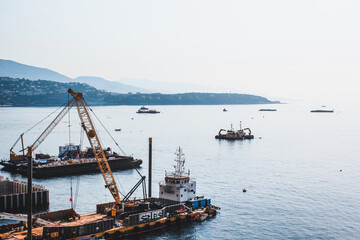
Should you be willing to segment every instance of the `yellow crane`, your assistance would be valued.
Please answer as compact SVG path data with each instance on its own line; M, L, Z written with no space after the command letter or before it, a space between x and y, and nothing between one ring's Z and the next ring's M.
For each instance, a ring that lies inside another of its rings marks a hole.
M79 117L83 128L87 136L94 153L96 159L100 170L107 186L115 200L116 203L120 203L120 197L118 189L111 170L108 162L106 158L102 147L89 114L85 105L85 103L81 93L73 91L71 88L68 91L72 96L75 101L77 108Z
M58 124L65 115L69 112L72 107L76 104L81 125L85 132L89 141L100 170L102 174L105 181L107 187L118 205L120 202L120 197L118 189L108 162L105 155L98 136L86 107L85 102L83 98L82 93L76 92L69 88L68 93L73 97L49 125L35 141L32 145L27 147L27 155L31 160L33 152L45 139ZM24 152L25 150L23 144L23 134L22 133L10 150L10 160L16 161L25 158ZM22 144L22 155L18 155L12 150L17 143L21 138Z

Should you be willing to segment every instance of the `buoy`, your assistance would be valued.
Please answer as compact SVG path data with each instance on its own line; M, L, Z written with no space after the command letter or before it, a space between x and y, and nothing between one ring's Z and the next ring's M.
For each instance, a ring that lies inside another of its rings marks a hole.
M342 170L339 171L342 172Z
M244 187L243 192L245 193L247 191Z

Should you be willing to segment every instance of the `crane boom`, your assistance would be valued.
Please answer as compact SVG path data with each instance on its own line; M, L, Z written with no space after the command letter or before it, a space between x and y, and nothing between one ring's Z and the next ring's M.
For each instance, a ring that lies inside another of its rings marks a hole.
M32 151L34 151L45 139L57 125L70 110L75 103L75 99L71 99L68 103L63 109L50 124L43 132L35 141L30 147L32 148Z
M26 154L31 156L33 151L40 145L51 132L58 124L63 118L70 110L75 103L75 99L71 99L67 104L62 110L49 125L42 133L34 142L31 146L28 147L28 151L30 149L32 150ZM23 155L20 156L16 154L13 150L14 147L22 137L23 133L12 147L10 150L10 160L14 160L23 158ZM21 150L24 151L24 150L25 149Z
M87 136L94 153L96 159L101 172L105 181L107 187L111 193L114 198L116 203L120 203L120 197L118 189L114 178L108 162L106 158L100 142L99 137L98 137L91 119L86 107L81 93L73 91L71 88L67 91L72 95L77 107L79 117L83 128Z

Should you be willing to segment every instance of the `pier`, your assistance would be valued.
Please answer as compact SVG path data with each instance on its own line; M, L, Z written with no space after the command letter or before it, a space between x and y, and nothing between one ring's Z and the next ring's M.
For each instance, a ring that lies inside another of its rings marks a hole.
M27 183L23 182L16 181L12 181L4 178L0 176L0 212L22 212L27 210ZM47 209L49 205L49 191L42 186L33 185L33 204L34 208L43 209Z

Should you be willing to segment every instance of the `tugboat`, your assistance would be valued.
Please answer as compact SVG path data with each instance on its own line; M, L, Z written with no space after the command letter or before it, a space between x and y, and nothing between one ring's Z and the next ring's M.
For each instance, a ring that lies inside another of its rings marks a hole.
M140 108L136 113L140 113L138 114L144 113L148 113L153 114L160 113L160 112L154 109L150 109L144 106Z
M218 135L215 136L216 139L237 140L252 139L255 137L252 134L251 136L251 132L250 128L246 128L242 129L241 126L241 121L240 123L240 128L241 129L237 130L234 129L232 123L230 130L220 129ZM224 131L226 131L226 133L221 133Z

